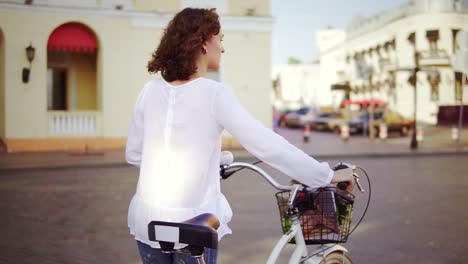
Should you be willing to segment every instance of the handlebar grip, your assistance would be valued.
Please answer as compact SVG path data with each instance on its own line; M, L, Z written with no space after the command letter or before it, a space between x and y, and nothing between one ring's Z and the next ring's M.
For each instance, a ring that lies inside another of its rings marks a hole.
M236 172L235 170L230 171L226 171L224 167L222 166L220 166L220 174L221 178L225 180L230 177L230 176Z
M349 183L347 182L340 182L337 184L337 188L344 191L345 189L346 191L349 185Z
M350 164L345 163L341 162L342 163L338 163L333 169L335 171L341 170L343 169L352 168L352 165ZM340 182L337 184L337 188L344 191L345 189L346 191L349 185L349 182Z
M344 163L339 163L334 167L333 168L334 171L350 168L352 168L352 165Z

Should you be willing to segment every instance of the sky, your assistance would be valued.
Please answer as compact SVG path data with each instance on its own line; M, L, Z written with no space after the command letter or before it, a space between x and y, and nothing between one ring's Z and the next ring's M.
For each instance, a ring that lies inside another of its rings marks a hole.
M317 59L317 53L315 41L315 32L329 26L335 28L345 29L355 15L371 16L381 12L404 4L410 2L407 0L304 0L271 0L272 15L274 19L272 38L272 60L273 64L283 64L287 63L289 57L295 57L306 63L310 63Z

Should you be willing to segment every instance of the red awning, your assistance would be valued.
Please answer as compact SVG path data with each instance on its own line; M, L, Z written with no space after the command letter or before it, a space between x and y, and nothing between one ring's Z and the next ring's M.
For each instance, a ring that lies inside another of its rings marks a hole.
M345 100L342 104L345 106L354 104L358 105L362 105L362 101L355 101L349 100Z
M346 106L354 103L352 102L354 101L348 100L346 100L342 102L342 105Z
M49 51L75 52L80 53L94 53L97 48L97 42L94 34L89 29L82 25L75 23L69 23L63 25L59 27L53 31L49 38L47 47Z
M372 101L368 99L360 101L361 106L362 105L366 105L367 106L371 104L372 103L374 105L382 105L386 104L386 102L382 100L378 99L372 99Z
M353 104L361 106L368 106L371 104L371 100L367 99L363 100L355 101L350 100L346 100L342 102L342 105L345 106L351 105ZM374 105L378 106L385 105L386 103L385 101L378 99L373 99L372 101Z

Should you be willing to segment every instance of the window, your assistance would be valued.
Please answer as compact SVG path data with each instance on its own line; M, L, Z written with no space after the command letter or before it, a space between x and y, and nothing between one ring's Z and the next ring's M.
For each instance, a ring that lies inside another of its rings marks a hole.
M426 37L429 43L429 47L431 52L437 51L437 43L439 39L439 31L437 30L430 30L426 32Z
M463 4L461 0L454 0L452 4L453 4L453 10L457 11L461 11L463 10L462 6Z
M431 100L434 101L438 101L439 99L439 89L441 81L441 75L439 71L438 71L434 68L432 68L431 71L427 72L427 81L429 82L431 89Z
M415 47L416 45L416 34L417 33L413 32L409 34L407 40L408 38L408 40L411 44L411 45Z
M67 69L63 68L48 68L47 77L47 84L48 106L48 110L67 110Z
M452 29L452 45L453 53L455 53L457 48L457 46L456 37L458 33L461 30L459 29Z
M59 26L50 34L47 44L47 59L48 77L47 81L48 97L48 103L47 105L49 110L65 110L69 111L82 110L93 110L97 109L97 91L96 80L98 43L94 32L85 25L77 23L67 23Z
M383 46L386 53L387 52L388 53L390 49L392 44L391 43L390 41L386 42L385 42Z
M361 51L363 52L359 52L355 53L354 57L355 63L355 67L356 77L359 79L368 79L368 65L365 58L365 51Z
M463 90L462 86L463 74L460 72L454 72L455 82L454 81L455 89L455 101L457 102L461 102L462 100ZM464 81L464 84L468 83L468 79L466 76Z

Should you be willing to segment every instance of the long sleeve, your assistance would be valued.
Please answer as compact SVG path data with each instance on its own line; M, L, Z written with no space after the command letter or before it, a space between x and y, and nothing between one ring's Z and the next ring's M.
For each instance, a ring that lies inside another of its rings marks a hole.
M143 124L144 119L143 112L143 107L144 97L146 86L145 86L140 93L137 99L134 112L133 119L130 126L127 140L125 156L128 163L138 167L140 167L142 149L143 141L143 135L144 131Z
M237 100L230 90L224 84L217 88L217 93L214 98L213 107L213 114L218 123L224 127L247 151L276 169L297 180L313 188L325 186L330 183L333 173L328 164L324 162L321 163L311 157L262 124L248 113Z

